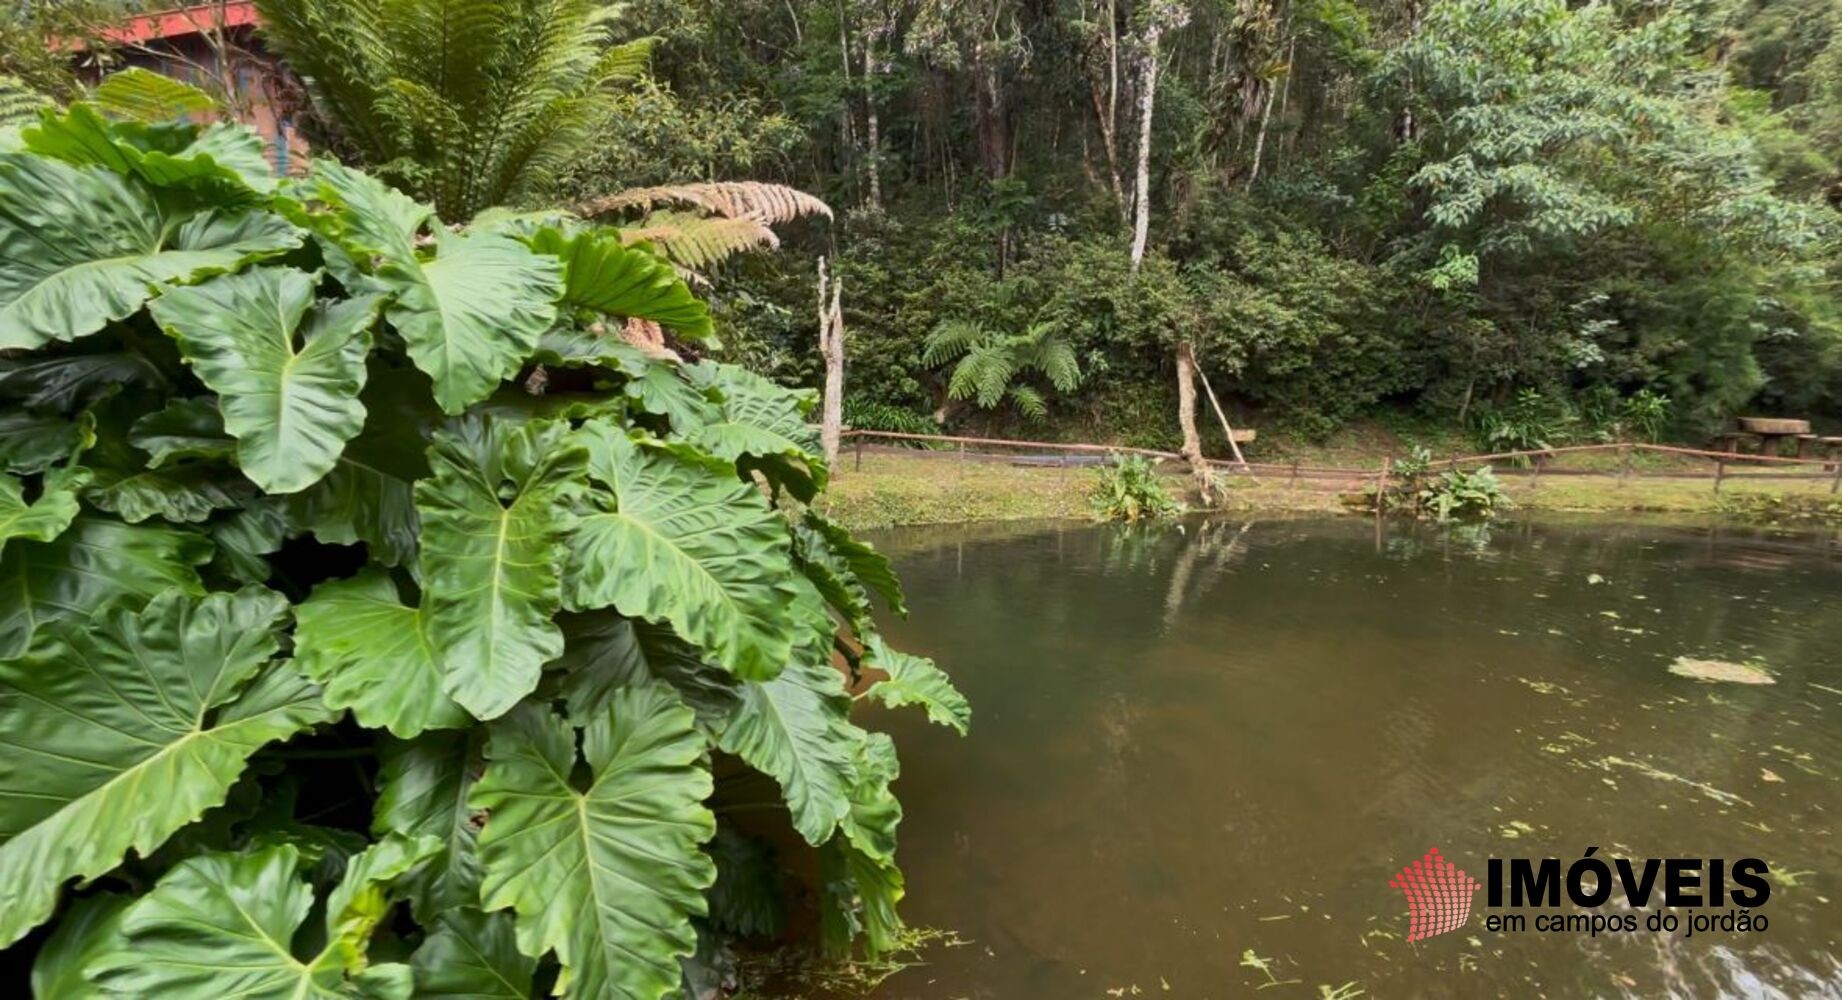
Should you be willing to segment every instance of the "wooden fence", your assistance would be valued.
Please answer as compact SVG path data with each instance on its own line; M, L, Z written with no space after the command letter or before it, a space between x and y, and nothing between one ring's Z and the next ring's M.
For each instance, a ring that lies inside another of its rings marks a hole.
M1533 485L1544 476L1614 476L1622 482L1632 478L1709 480L1717 493L1726 480L1828 481L1830 494L1842 490L1842 455L1791 458L1631 442L1508 451L1443 458L1429 462L1429 471L1469 468L1492 463L1519 462L1527 465L1492 466L1497 475L1530 477ZM1001 460L1017 458L1019 452L1077 455L1135 454L1170 462L1184 462L1183 456L1175 452L1124 446L845 429L842 437L854 447L854 465L860 469L866 442L880 441L915 444L934 448L917 454L948 455L965 460ZM1339 480L1386 488L1400 459L1386 456L1379 469L1305 465L1301 463L1241 462L1208 458L1208 464L1228 472L1285 479L1290 486L1300 480ZM1633 458L1641 453L1683 456L1711 462L1708 472L1634 469ZM1616 470L1561 468L1550 464L1557 456L1612 452L1621 458ZM1756 471L1762 467L1785 471Z

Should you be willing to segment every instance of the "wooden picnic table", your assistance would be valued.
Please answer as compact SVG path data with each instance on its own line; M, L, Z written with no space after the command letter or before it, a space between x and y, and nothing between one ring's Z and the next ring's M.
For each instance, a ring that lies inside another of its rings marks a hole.
M1779 454L1781 441L1792 439L1798 441L1798 457L1807 457L1808 450L1817 442L1817 436L1813 434L1809 420L1786 418L1741 417L1736 420L1737 430L1724 435L1725 451L1739 455L1741 443L1756 440L1758 444L1758 454L1772 456Z

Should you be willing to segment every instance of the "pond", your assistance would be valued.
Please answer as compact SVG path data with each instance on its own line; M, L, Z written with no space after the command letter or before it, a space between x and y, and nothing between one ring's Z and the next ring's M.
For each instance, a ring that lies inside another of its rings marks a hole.
M973 734L963 741L903 714L877 718L903 746L901 860L910 880L905 916L961 937L885 983L877 998L1236 997L1405 996L1842 996L1842 549L1833 538L1725 528L1541 521L1469 533L1351 518L1283 521L1195 520L1164 527L931 528L881 533L912 594L913 617L891 629L899 643L945 664L975 706ZM1543 908L1488 907L1480 890L1466 927L1409 944L1406 904L1389 879L1432 846L1483 883L1488 858L1558 858L1563 871L1590 846L1607 858L1764 859L1772 886L1765 931L1648 932L1646 910ZM1636 933L1486 931L1491 913L1633 913ZM1771 685L1703 682L1669 672L1678 656L1752 663L1771 673Z

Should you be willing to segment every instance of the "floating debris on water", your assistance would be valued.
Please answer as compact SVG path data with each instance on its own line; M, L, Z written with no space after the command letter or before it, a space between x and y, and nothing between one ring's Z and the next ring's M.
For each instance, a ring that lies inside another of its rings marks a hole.
M1608 756L1599 759L1596 763L1603 768L1618 767L1632 769L1648 777L1662 781L1684 784L1696 790L1706 797L1726 805L1743 805L1751 807L1752 803L1743 797L1701 782L1659 769L1652 765L1615 756Z
M1672 674L1706 682L1723 682L1758 685L1775 684L1775 678L1763 668L1754 664L1679 656L1668 668Z

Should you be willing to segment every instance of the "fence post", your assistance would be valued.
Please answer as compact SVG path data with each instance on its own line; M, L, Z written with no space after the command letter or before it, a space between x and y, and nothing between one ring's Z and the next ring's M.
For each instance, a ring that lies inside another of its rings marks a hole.
M864 449L864 442L865 438L860 434L855 437L854 460L854 471L861 471L861 467Z
M1385 455L1377 481L1376 494L1377 511L1378 515L1382 512L1385 506L1385 499L1392 463L1392 458Z
M1622 487L1629 478L1632 470L1632 457L1633 453L1631 445L1627 443L1621 447L1622 461L1619 477L1619 483Z
M1542 472L1544 468L1546 460L1546 453L1537 453L1532 457L1533 465L1533 472L1530 485L1531 490L1538 488Z
M1842 487L1842 454L1838 454L1835 466L1835 474L1832 480L1829 492L1833 495L1838 493L1838 487Z
M1716 459L1716 467L1713 488L1714 493L1720 492L1724 477L1725 467L1725 459Z
M1291 464L1291 468L1288 483L1288 492L1295 490L1299 475L1300 459L1294 458Z

